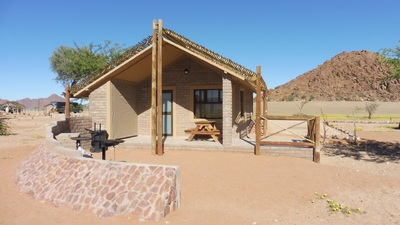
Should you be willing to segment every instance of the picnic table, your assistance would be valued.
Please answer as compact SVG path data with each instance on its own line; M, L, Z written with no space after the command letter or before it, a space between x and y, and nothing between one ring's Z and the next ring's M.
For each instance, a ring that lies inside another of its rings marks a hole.
M190 134L190 135L187 140L190 141L191 141L197 137L200 136L211 136L211 139L212 137L214 141L220 143L217 135L221 135L219 134L221 133L216 126L216 121L211 121L203 120L201 121L196 121L195 123L196 127L192 129L186 130L185 129L185 133Z

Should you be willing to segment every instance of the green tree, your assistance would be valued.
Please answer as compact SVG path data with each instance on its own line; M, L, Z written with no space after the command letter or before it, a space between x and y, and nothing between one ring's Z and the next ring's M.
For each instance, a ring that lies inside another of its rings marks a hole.
M121 55L122 51L124 50L120 45L116 44L112 45L110 41L105 41L104 45L98 44L92 44L79 47L76 43L74 48L64 46L60 46L55 49L50 59L50 64L51 70L57 74L55 81L64 85L68 84L72 87L81 81L86 79Z
M400 45L394 48L385 48L380 51L381 60L384 62L388 63L392 67L390 71L391 77L392 78L399 79L400 77Z

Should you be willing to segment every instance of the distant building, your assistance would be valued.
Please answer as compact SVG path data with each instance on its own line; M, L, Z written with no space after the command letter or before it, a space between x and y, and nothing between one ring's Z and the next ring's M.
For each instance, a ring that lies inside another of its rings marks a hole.
M45 106L46 110L46 112L52 112L65 113L65 102L54 101L50 104ZM71 102L71 109L70 107L71 112L78 113L82 111L80 108L79 104L75 102Z
M7 101L7 102L1 105L0 106L0 111L2 111L6 113L23 113L25 110L25 106L16 102L11 102Z

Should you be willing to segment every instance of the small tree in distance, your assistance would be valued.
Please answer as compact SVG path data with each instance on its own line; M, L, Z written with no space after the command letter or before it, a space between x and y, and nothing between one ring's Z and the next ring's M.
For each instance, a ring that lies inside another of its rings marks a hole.
M324 114L322 109L320 108L321 113L323 120L323 140L322 144L324 145L327 137L328 125L329 127L328 123L327 118Z
M367 111L368 115L368 119L371 119L373 114L374 112L375 114L375 112L379 106L379 104L375 102L370 102L372 103L366 103L365 106L365 110Z
M302 100L304 101L300 102L300 105L297 105L299 109L300 110L299 115L303 115L302 111L304 106L308 103L309 103L309 100Z

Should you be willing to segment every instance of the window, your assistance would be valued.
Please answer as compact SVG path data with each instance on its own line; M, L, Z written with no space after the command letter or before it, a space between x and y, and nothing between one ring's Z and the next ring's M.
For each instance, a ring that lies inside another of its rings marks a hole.
M221 119L222 117L222 89L196 89L198 90L194 90L194 114L195 118L214 119Z

